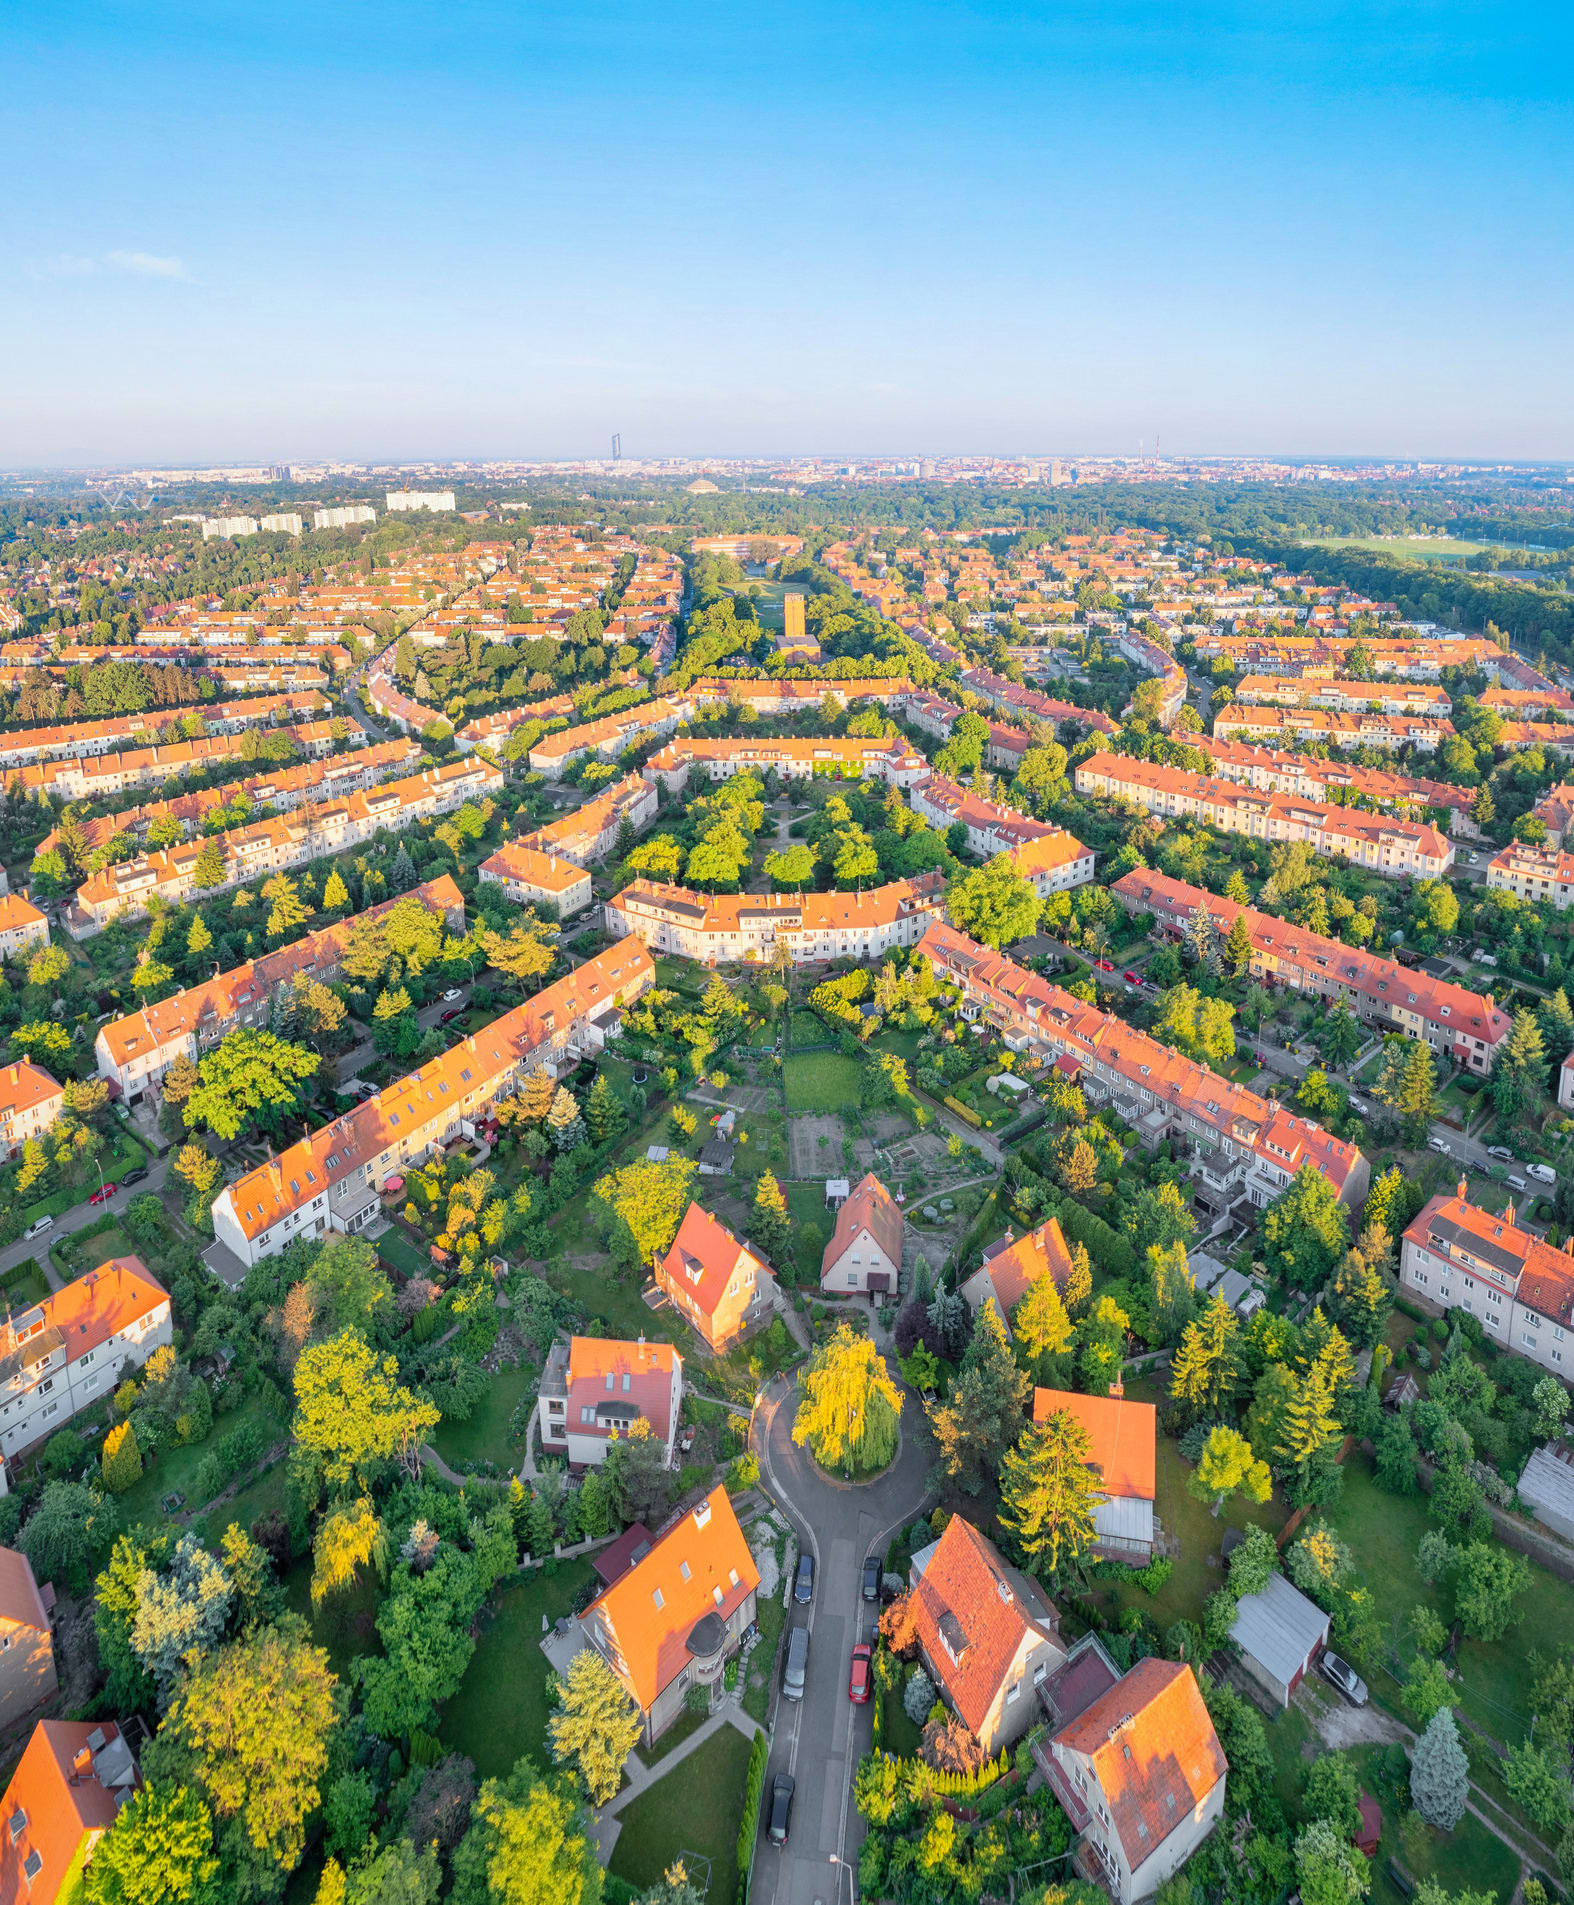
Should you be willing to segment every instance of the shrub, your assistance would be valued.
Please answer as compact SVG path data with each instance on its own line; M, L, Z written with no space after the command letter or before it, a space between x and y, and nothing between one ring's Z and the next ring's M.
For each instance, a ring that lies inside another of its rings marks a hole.
M935 1692L933 1683L922 1666L914 1666L903 1695L903 1703L906 1714L916 1725L923 1726L934 1702Z
M743 1811L738 1833L736 1858L740 1898L747 1896L747 1882L752 1866L768 1753L768 1744L763 1732L756 1730L748 1763Z
M127 1420L111 1428L104 1442L101 1457L102 1475L105 1487L113 1494L122 1494L140 1479L142 1471L142 1458L135 1431L131 1423Z

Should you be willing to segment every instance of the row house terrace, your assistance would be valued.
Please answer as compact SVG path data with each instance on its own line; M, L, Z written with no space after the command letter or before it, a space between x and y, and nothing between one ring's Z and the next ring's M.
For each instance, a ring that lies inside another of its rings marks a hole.
M1112 1103L1149 1149L1163 1140L1182 1136L1193 1148L1192 1187L1196 1201L1221 1214L1242 1203L1263 1210L1307 1165L1329 1180L1341 1202L1358 1209L1366 1194L1370 1167L1359 1149L1333 1137L1317 1125L1235 1084L975 942L944 923L934 924L920 945L938 977L961 988L963 1018L982 1019L999 1029L1008 1047L1049 1064L1080 1085L1092 1103Z
M828 697L843 708L857 700L873 700L885 705L900 705L915 693L913 684L904 677L890 676L854 677L815 676L809 679L714 676L697 677L686 693L694 706L736 703L760 714L789 714L814 710Z
M1113 736L1117 730L1116 724L1100 711L1081 707L1011 682L985 668L974 668L960 676L960 685L981 697L1003 712L1021 717L1033 717L1052 724L1075 720L1087 729Z
M601 760L616 756L641 737L667 735L690 716L693 707L687 701L656 698L594 721L573 726L543 737L529 752L529 766L549 780L559 780L572 762L587 753Z
M679 791L695 771L717 783L741 773L774 771L783 780L805 780L818 776L856 779L870 776L906 788L929 772L927 761L904 742L861 739L722 738L705 735L678 735L668 742L643 766L645 780L664 784L670 793Z
M1445 717L1452 713L1452 700L1440 685L1383 683L1361 680L1339 680L1309 677L1284 677L1248 674L1241 679L1237 692L1242 702L1260 706L1281 705L1310 708Z
M293 815L274 818L104 868L84 883L67 918L68 929L78 938L90 936L116 917L144 915L151 895L178 905L198 891L222 891L363 843L382 830L399 831L420 821L452 812L467 800L500 793L503 775L483 759L461 759L324 804L305 807ZM200 886L195 871L202 853L215 842L224 861L222 879Z
M1477 1319L1494 1342L1543 1366L1566 1382L1574 1363L1574 1254L1574 1238L1560 1251L1517 1224L1512 1203L1497 1217L1468 1202L1466 1182L1461 1178L1454 1195L1433 1197L1402 1235L1399 1281L1405 1291L1444 1313L1460 1308Z
M1332 746L1352 748L1368 745L1395 751L1409 746L1423 752L1433 752L1456 731L1449 719L1427 716L1255 705L1232 703L1215 714L1212 732L1221 739L1255 735L1285 736L1291 741L1320 741Z
M498 710L475 718L456 731L455 744L459 752L466 753L483 746L502 746L515 727L537 720L548 722L558 719L572 720L576 711L573 695L562 694L511 708Z
M632 773L611 784L576 809L521 837L518 844L560 857L584 868L613 852L621 827L625 819L636 833L650 824L657 814L659 803L656 787L638 773Z
M147 786L160 786L169 779L220 762L244 760L245 734L233 733L71 759L45 762L23 768L10 777L9 786L26 794L51 794L63 799L106 798ZM281 730L299 751L314 760L330 755L335 747L334 722L325 720L282 725ZM344 718L343 739L359 748L366 740L365 731L354 719Z
M1574 715L1574 697L1549 683L1539 688L1512 688L1499 686L1488 689L1478 698L1481 707L1504 718L1519 721L1567 720Z
M1456 857L1452 844L1432 826L1400 819L1365 815L1359 811L1279 793L1262 794L1229 780L1196 774L1187 770L1105 753L1079 764L1074 775L1078 792L1125 800L1153 814L1197 820L1223 831L1269 841L1302 841L1320 856L1345 860L1385 875L1403 878L1439 878L1446 874Z
M157 1089L175 1057L184 1055L195 1062L235 1029L269 1025L275 993L300 973L325 984L338 978L354 926L361 921L375 921L410 899L443 914L448 931L458 936L465 930L464 896L446 873L393 900L386 901L351 919L344 920L100 1027L95 1040L96 1073L128 1104Z
M856 892L707 895L683 887L637 880L605 904L606 929L617 936L634 936L652 951L689 959L706 965L769 962L778 944L784 946L795 965L839 959L877 959L890 949L916 946L943 909L944 876L933 872Z
M1506 891L1533 905L1548 906L1562 912L1574 903L1574 855L1557 848L1514 843L1497 853L1487 865L1487 884L1490 889Z
M1206 754L1216 774L1263 791L1280 792L1320 801L1369 802L1379 809L1409 814L1446 813L1449 833L1468 839L1480 838L1480 830L1470 813L1476 790L1378 768L1358 766L1201 734L1187 737L1187 745Z
M1138 868L1122 876L1111 888L1133 913L1150 912L1167 935L1180 938L1199 909L1206 912L1221 940L1244 915L1252 946L1252 977L1328 1000L1343 999L1365 1023L1423 1040L1452 1063L1484 1076L1489 1075L1498 1049L1511 1031L1511 1017L1496 1006L1493 998L1306 929L1160 873Z
M1537 747L1566 758L1574 755L1574 724L1551 722L1505 721L1497 741L1498 748L1507 751Z
M1040 898L1090 881L1094 874L1094 853L1064 829L1034 819L1000 803L994 802L942 775L931 774L910 789L909 797L913 810L942 831L957 823L966 827L968 848L986 858L1005 853L1018 873L1030 883Z
M252 726L277 727L299 719L318 718L331 712L323 694L313 691L212 704L189 710L163 710L64 725L36 728L0 735L0 770L22 769L42 761L110 754L143 735L155 735L171 721L190 713L198 715L210 731L233 734Z
M527 1073L541 1068L556 1079L621 1034L622 1010L652 986L655 966L641 944L624 942L597 955L497 1020L223 1190L212 1207L217 1243L242 1267L282 1250L294 1237L358 1231L378 1213L383 1182L472 1130L479 1112L513 1091ZM221 1253L217 1266L222 1275L228 1263Z

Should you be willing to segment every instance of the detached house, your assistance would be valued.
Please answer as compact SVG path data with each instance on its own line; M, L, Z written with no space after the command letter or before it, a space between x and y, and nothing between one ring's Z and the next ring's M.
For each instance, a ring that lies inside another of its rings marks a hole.
M651 1547L593 1601L580 1618L584 1637L610 1664L644 1715L646 1743L652 1742L681 1712L691 1685L719 1686L727 1660L754 1622L759 1575L725 1489L721 1486L662 1532Z
M1094 1513L1097 1552L1103 1556L1143 1567L1152 1557L1154 1547L1156 1476L1156 1410L1153 1404L1126 1400L1117 1390L1104 1397L1040 1388L1034 1390L1033 1419L1037 1425L1057 1413L1069 1414L1084 1428L1089 1440L1089 1461L1105 1494Z
M656 1282L711 1349L718 1352L760 1319L777 1299L777 1282L769 1267L712 1215L691 1201L672 1246L656 1269Z
M569 1343L556 1342L549 1353L538 1396L537 1418L545 1453L565 1455L574 1466L600 1465L616 1437L630 1433L636 1421L645 1421L670 1466L684 1389L682 1359L670 1344L640 1340L635 1342L574 1336Z
M994 1754L1024 1733L1035 1718L1034 1693L1067 1659L1055 1610L1028 1576L1011 1567L979 1531L960 1516L953 1516L938 1541L912 1556L912 1604L925 1666L953 1709L973 1733L986 1753Z
M993 1302L1009 1332L1010 1314L1032 1284L1045 1274L1051 1275L1058 1289L1064 1289L1072 1267L1072 1258L1057 1219L1051 1218L1044 1224L1016 1241L1009 1232L984 1250L982 1266L960 1286L975 1318L983 1303Z
M873 1173L868 1173L838 1209L835 1231L822 1256L822 1289L838 1294L862 1291L895 1294L898 1289L903 1247L903 1214L891 1194Z
M1039 1760L1101 1878L1122 1905L1147 1898L1188 1859L1223 1814L1228 1765L1190 1666L1150 1657L1121 1677L1057 1729Z
M115 1724L45 1720L38 1723L0 1803L0 1897L10 1905L50 1905L74 1898L94 1847L141 1781L131 1749Z
M8 1726L46 1700L57 1689L58 1679L53 1655L50 1617L27 1558L16 1550L0 1547L0 1726Z

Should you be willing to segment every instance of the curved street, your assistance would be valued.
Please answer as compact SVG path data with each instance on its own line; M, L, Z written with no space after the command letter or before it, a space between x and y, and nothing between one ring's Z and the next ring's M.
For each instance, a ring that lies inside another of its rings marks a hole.
M791 1439L797 1385L780 1378L765 1391L755 1412L752 1441L765 1481L816 1564L814 1599L807 1609L790 1603L787 1628L806 1625L812 1634L804 1700L784 1701L779 1688L788 1639L783 1638L774 1693L776 1728L767 1770L750 1905L827 1905L856 1896L855 1873L833 1862L833 1856L855 1866L864 1830L852 1805L851 1782L859 1758L872 1747L872 1706L854 1706L847 1694L851 1647L873 1637L879 1609L861 1601L863 1559L872 1550L883 1556L894 1531L917 1518L930 1502L929 1471L934 1451L920 1399L903 1385L902 1444L893 1467L871 1482L848 1486L829 1479ZM772 1783L780 1770L794 1776L796 1788L788 1846L779 1850L766 1839Z

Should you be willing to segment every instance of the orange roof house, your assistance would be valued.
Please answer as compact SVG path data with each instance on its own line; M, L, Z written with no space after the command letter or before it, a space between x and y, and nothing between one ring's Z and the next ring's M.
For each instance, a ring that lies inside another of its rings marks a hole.
M655 1271L657 1284L712 1349L719 1349L759 1319L776 1301L777 1284L771 1269L718 1220L694 1201L690 1203L672 1246Z
M0 1803L0 1898L9 1904L48 1905L71 1896L94 1846L140 1781L131 1751L115 1724L44 1720L37 1725Z
M1034 1690L1066 1662L1056 1613L1033 1582L1009 1565L977 1528L954 1515L937 1542L913 1555L911 1602L921 1648L929 1671L949 1703L987 1752L992 1754L1021 1735L1036 1718Z
M1146 1897L1185 1862L1222 1814L1228 1765L1190 1666L1151 1658L1141 1662L1052 1737L1047 1769L1051 1784L1121 1905Z
M0 1725L8 1726L50 1697L59 1683L53 1658L51 1624L46 1605L26 1556L13 1549L0 1548Z
M635 1424L643 1419L670 1464L682 1399L682 1358L670 1343L575 1336L566 1345L559 1339L549 1351L538 1394L538 1414L544 1450L565 1454L573 1466L600 1464L615 1440L632 1432Z
M903 1221L901 1209L883 1183L872 1172L867 1174L840 1206L832 1238L822 1254L821 1288L838 1292L867 1291L896 1293L903 1252Z
M1010 1232L985 1249L981 1267L962 1284L962 1292L975 1315L984 1302L993 1301L1009 1331L1010 1314L1029 1288L1042 1274L1051 1274L1058 1289L1064 1289L1072 1267L1071 1255L1057 1219L1052 1217L1036 1229L1014 1242Z
M646 1553L601 1593L579 1618L584 1636L608 1661L645 1715L647 1740L652 1740L679 1713L690 1686L718 1684L726 1661L754 1620L759 1574L725 1489L718 1485L707 1498L669 1524Z
M1156 1410L1153 1404L1127 1400L1117 1391L1102 1397L1044 1388L1034 1390L1033 1419L1036 1425L1056 1414L1069 1414L1088 1433L1090 1464L1105 1494L1093 1516L1100 1554L1144 1566L1151 1557L1154 1543L1154 1503L1156 1491Z

